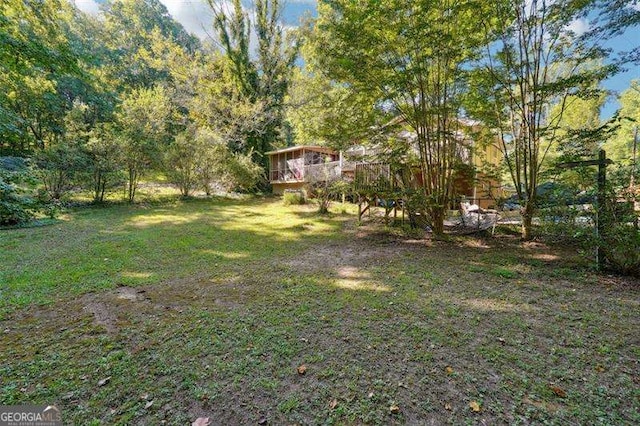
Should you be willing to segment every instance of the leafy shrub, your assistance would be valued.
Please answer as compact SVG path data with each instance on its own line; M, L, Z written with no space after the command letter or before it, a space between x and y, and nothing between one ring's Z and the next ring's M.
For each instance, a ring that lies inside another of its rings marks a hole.
M72 187L72 181L77 172L86 168L87 159L85 153L77 146L63 141L58 144L47 148L38 154L36 160L38 167L38 173L45 188L49 195L53 199L59 199L69 191Z
M632 224L619 224L610 228L601 238L601 252L603 265L606 269L623 274L640 277L640 233Z
M106 193L120 187L126 182L126 177L122 167L124 161L122 144L113 130L105 126L101 126L91 131L89 139L83 149L86 159L86 166L79 174L85 186L89 188L93 195L93 201L96 203L103 203Z
M37 215L45 215L53 219L58 215L62 207L59 201L50 199L48 192L43 189L36 190L35 188L39 181L39 176L31 167L30 162L26 159L14 157L0 157L0 226L7 226L22 225L35 219Z
M618 200L613 193L609 193L606 201L604 214L600 220L603 221L604 227L602 234L598 238L602 258L601 263L604 268L619 273L627 275L640 276L640 232L636 227L634 223L637 219L631 203Z
M332 199L339 197L340 195L349 193L351 189L350 184L339 177L328 177L324 180L321 180L316 182L311 185L312 195L318 205L318 212L321 214L327 214Z
M306 199L305 195L303 191L298 191L286 190L283 195L283 201L284 205L301 205L306 204Z
M34 178L28 167L26 160L16 157L2 157L0 160L0 225L15 225L25 223L33 219L34 213L37 209L37 202L32 198L26 195L26 190L18 185L23 184L31 183Z
M582 242L590 240L594 234L595 213L593 209L585 209L578 205L563 205L541 209L539 212L540 225L539 230L546 240L557 242L565 242L569 243Z
M2 177L0 177L0 225L14 225L28 222L33 219L34 216L32 210L34 201L29 198L20 195L16 187L13 185L4 181Z
M207 195L210 195L212 187L216 186L224 191L249 191L255 188L263 177L263 168L251 160L252 153L244 154L232 152L227 145L218 134L206 128L189 128L177 137L170 147L165 159L165 170L171 181L178 186L183 196L188 196L198 188L204 189Z

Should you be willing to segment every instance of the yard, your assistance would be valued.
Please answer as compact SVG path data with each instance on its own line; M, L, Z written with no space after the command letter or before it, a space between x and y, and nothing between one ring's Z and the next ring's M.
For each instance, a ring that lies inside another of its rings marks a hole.
M313 206L284 206L278 198L200 200L73 210L57 224L38 228L0 231L0 404L57 404L66 424L189 424L199 417L210 417L213 424L582 424L640 424L640 286L638 280L596 274L581 261L575 249L524 243L509 235L438 242L407 236L376 223L357 227L353 207L337 205L331 217L316 216Z

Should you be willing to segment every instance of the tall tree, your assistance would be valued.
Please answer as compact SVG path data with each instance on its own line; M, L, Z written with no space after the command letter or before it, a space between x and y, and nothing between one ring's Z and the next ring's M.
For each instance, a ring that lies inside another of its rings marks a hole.
M640 129L640 80L633 80L630 85L620 96L620 106L619 115L621 119L621 124L615 135L606 145L606 149L614 160L627 164L631 164L633 156L634 140L636 129ZM636 144L636 156L639 149Z
M279 0L254 0L249 10L245 9L240 0L233 0L230 6L229 1L207 0L214 14L214 25L224 52L229 61L234 79L240 90L240 95L261 110L257 118L259 126L244 135L245 142L242 146L242 152L253 152L256 160L275 145L282 144L285 139L284 99L290 85L291 75L298 52L297 43L288 36L280 20L281 4ZM256 49L252 52L252 41L255 33ZM261 158L266 163L266 158Z
M596 168L583 167L571 169L563 169L561 174L556 164L563 162L597 158L603 139L606 135L605 130L611 127L607 123L603 123L600 117L602 107L607 99L604 92L597 96L583 98L575 96L568 96L564 106L565 110L558 122L558 128L556 137L557 143L550 146L548 160L541 171L544 176L549 175L556 177L569 186L581 190L587 190L592 187L596 181ZM560 114L559 110L563 105L557 104L551 108L550 116L556 116Z
M415 134L415 146L420 155L418 163L422 178L418 190L420 204L435 234L441 234L447 209L453 195L453 171L460 158L461 145L458 136L462 128L458 117L464 85L465 64L471 59L479 44L480 17L486 2L470 0L439 0L427 2L407 2L396 0L374 2L366 1L328 0L319 4L319 17L316 23L315 49L321 66L335 80L346 83L357 91L374 91L379 103L394 108Z
M159 165L162 159L162 153L170 143L173 107L165 90L161 85L150 89L140 89L132 91L123 102L117 116L120 132L123 153L128 175L128 201L133 203L141 174L150 168Z
M23 153L34 148L40 149L60 135L66 107L71 108L58 94L58 83L63 76L79 74L78 55L69 42L66 26L70 15L71 6L65 1L54 0L36 3L17 0L8 0L0 3L0 98L0 149Z
M522 203L522 239L532 239L532 220L536 210L538 185L543 164L551 147L558 142L562 119L571 98L599 97L597 83L617 70L616 64L605 65L609 51L602 48L601 40L589 31L579 35L571 30L571 24L591 13L595 1L507 0L492 3L486 26L486 54L479 66L486 72L480 79L489 85L477 96L487 103L479 110L472 111L499 131L504 155L512 180Z
M366 139L373 127L383 124L382 120L388 116L379 108L374 107L377 101L369 92L357 91L352 87L332 81L321 73L309 68L311 58L307 58L306 69L295 72L290 92L287 98L287 117L292 126L294 141L298 144L325 144L339 150L343 149L357 141Z
M167 44L173 44L191 55L201 48L199 40L186 32L182 25L173 19L164 5L158 0L112 0L105 5L104 12L104 27L110 37L105 41L110 50L110 61L107 69L112 78L120 83L121 90L127 90L141 88L150 88L171 78L170 70L166 62L159 59L152 51L153 44L158 45L160 40Z

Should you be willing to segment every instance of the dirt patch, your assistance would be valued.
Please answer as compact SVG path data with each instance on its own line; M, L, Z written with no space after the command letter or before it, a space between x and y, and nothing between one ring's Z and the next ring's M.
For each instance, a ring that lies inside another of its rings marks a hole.
M293 269L309 272L325 270L334 270L344 268L352 268L372 266L382 261L397 257L410 251L414 251L421 246L426 247L430 245L430 240L406 239L391 234L377 232L364 227L353 232L353 238L339 243L314 246L312 249L302 252L296 256L285 261L284 265Z
M83 311L90 313L93 315L95 323L100 326L104 327L108 333L116 333L118 330L117 325L117 318L116 313L109 309L105 303L101 302L92 301L87 303L83 307Z
M147 301L148 299L145 294L147 290L141 289L136 289L129 287L119 287L116 291L116 297L119 299L133 301Z
M82 310L93 315L95 324L105 328L108 333L116 333L118 330L118 314L123 310L128 310L126 304L131 303L149 303L149 299L146 295L146 290L133 288L124 286L109 292L98 294L91 293L86 295L81 298Z

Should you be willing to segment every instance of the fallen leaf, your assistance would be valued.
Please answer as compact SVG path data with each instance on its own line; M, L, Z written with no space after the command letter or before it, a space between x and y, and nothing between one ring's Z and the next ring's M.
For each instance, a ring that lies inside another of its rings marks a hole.
M192 424L192 426L206 426L210 425L210 419L208 418L197 418Z
M149 401L146 403L144 408L147 409L151 407L152 406L154 401L152 400L150 401Z
M561 398L566 398L567 395L565 390L553 384L548 384L549 387L556 395L557 396Z
M481 410L480 404L476 401L471 401L469 404L469 405L473 412L480 412Z
M338 404L338 403L337 399L333 399L330 403L329 406L331 410L335 409Z
M449 411L451 411L452 410L452 406L448 403L445 403L444 408Z
M596 371L601 373L602 372L606 371L605 370L604 366L600 365L597 365L595 368Z
M390 413L394 413L394 414L399 412L400 410L399 406L394 404L389 407L389 409Z
M303 364L297 367L297 372L299 375L303 375L305 374L307 369L306 365Z
M453 374L454 371L452 367L451 366L447 366L445 369L445 372L448 374Z
M98 386L103 386L107 384L110 381L111 377L111 376L104 378L98 381Z

